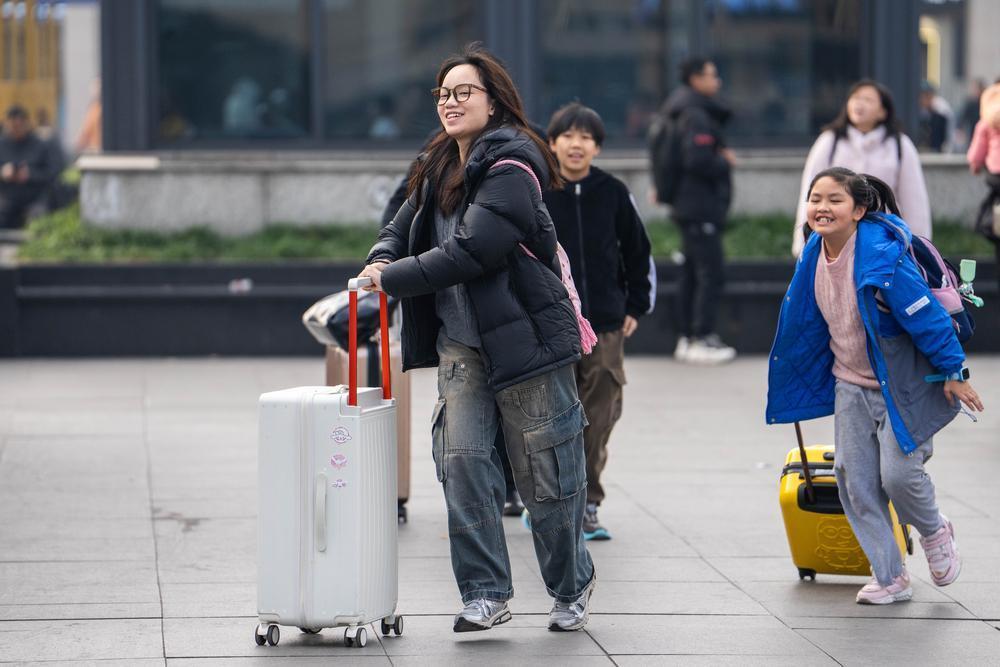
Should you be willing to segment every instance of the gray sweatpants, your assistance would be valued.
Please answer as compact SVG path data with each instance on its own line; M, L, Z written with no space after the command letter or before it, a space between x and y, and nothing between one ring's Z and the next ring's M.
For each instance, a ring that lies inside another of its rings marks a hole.
M899 447L891 426L884 398L879 390L869 389L837 380L835 397L835 471L841 501L847 518L872 567L874 576L884 587L903 572L902 558L894 537L888 505L890 499L901 522L913 526L923 537L936 532L942 525L932 481L924 470L924 463L931 457L933 450L932 439L923 443L910 455L904 454Z

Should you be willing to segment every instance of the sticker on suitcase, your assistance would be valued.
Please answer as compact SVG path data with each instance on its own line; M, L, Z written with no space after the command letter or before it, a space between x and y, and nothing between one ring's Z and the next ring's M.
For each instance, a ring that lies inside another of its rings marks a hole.
M348 429L342 426L337 426L333 431L330 436L333 441L339 444L343 444L351 440L352 437Z
M339 488L343 488L347 486L347 481L339 478L330 483L332 487Z
M842 518L821 520L817 525L817 545L815 555L835 571L851 571L863 566L865 562L865 556L858 543L850 527Z
M337 453L332 456L330 460L330 463L332 467L339 470L345 468L348 461L347 456L341 453Z

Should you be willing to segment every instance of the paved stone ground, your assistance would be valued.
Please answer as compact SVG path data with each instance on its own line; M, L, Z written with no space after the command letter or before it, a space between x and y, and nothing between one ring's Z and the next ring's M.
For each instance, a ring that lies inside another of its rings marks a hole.
M789 558L777 501L777 478L785 453L795 443L792 427L765 427L762 419L765 360L744 358L727 367L696 370L659 358L630 358L624 419L614 434L602 516L615 538L591 547L601 575L587 632L556 635L545 630L548 601L537 572L529 535L514 518L506 523L516 577L513 622L487 633L455 636L449 629L460 600L450 570L443 497L433 475L428 428L434 393L433 372L415 373L412 521L400 530L400 611L408 617L404 636L373 641L363 650L343 648L339 630L308 637L286 627L278 648L255 647L255 544L256 398L262 391L323 381L321 360L263 360L5 361L0 369L0 662L90 663L104 665L362 664L470 664L499 659L524 665L765 664L998 664L1000 644L1000 356L973 360L973 374L988 410L977 425L962 416L939 437L931 470L943 508L954 520L966 567L957 583L941 590L931 586L920 549L909 561L916 580L914 601L882 608L857 606L852 597L864 579L828 576L800 584ZM804 425L809 441L830 441L833 423L828 420Z

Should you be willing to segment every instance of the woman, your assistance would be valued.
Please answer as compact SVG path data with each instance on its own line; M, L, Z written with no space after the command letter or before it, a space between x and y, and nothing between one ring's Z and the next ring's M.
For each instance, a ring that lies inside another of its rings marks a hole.
M901 214L913 234L931 238L931 221L930 206L919 156L913 143L901 130L901 125L895 114L893 100L887 88L878 82L866 79L855 83L849 91L845 106L835 120L825 127L809 152L802 177L798 208L796 212L792 251L796 257L800 254L804 244L803 226L806 220L806 203L808 187L816 175L824 169L837 166L872 175L889 184L895 195Z
M443 63L432 93L443 129L430 143L408 185L408 200L381 233L360 276L372 278L373 287L403 299L403 369L437 366L439 399L432 420L433 457L447 504L453 570L465 605L454 621L455 632L485 630L511 619L507 603L513 594L509 558L501 524L506 484L494 439L502 427L516 484L532 518L533 539L543 579L555 602L549 617L549 630L579 630L587 623L595 579L593 565L582 535L586 484L583 432L586 422L577 393L573 365L580 357L580 334L574 309L560 278L554 227L543 204L538 183L560 185L557 166L543 141L528 128L521 99L508 73L491 54L474 45Z

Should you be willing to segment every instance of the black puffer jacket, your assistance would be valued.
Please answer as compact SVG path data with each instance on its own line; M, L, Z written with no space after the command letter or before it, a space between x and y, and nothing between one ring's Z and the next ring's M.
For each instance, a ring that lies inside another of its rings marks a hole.
M681 175L672 207L674 216L682 221L724 223L732 195L730 166L720 152L726 146L723 134L723 128L732 113L717 100L698 93L688 86L682 86L671 95L664 105L664 112L669 115L681 133Z
M498 160L513 159L530 166L544 184L547 180L548 168L538 148L527 136L510 127L502 127L483 134L471 148L465 169L466 195L460 210L465 211L453 237L439 241L435 238L433 186L425 185L422 204L418 209L412 196L381 232L366 261L391 260L381 276L384 291L403 299L402 349L404 370L437 365L436 340L441 324L436 314L434 292L463 282L474 306L491 386L498 390L572 363L580 358L580 337L575 312L559 276L555 230L533 179L523 170L510 164L490 169ZM538 259L528 256L518 244L526 246Z
M650 243L630 192L623 182L596 167L591 167L589 175L577 182L567 182L562 190L545 191L544 201L556 227L557 235L570 260L572 274L582 302L583 312L598 334L621 329L626 314L636 318L651 312L655 297L655 269L650 257Z

